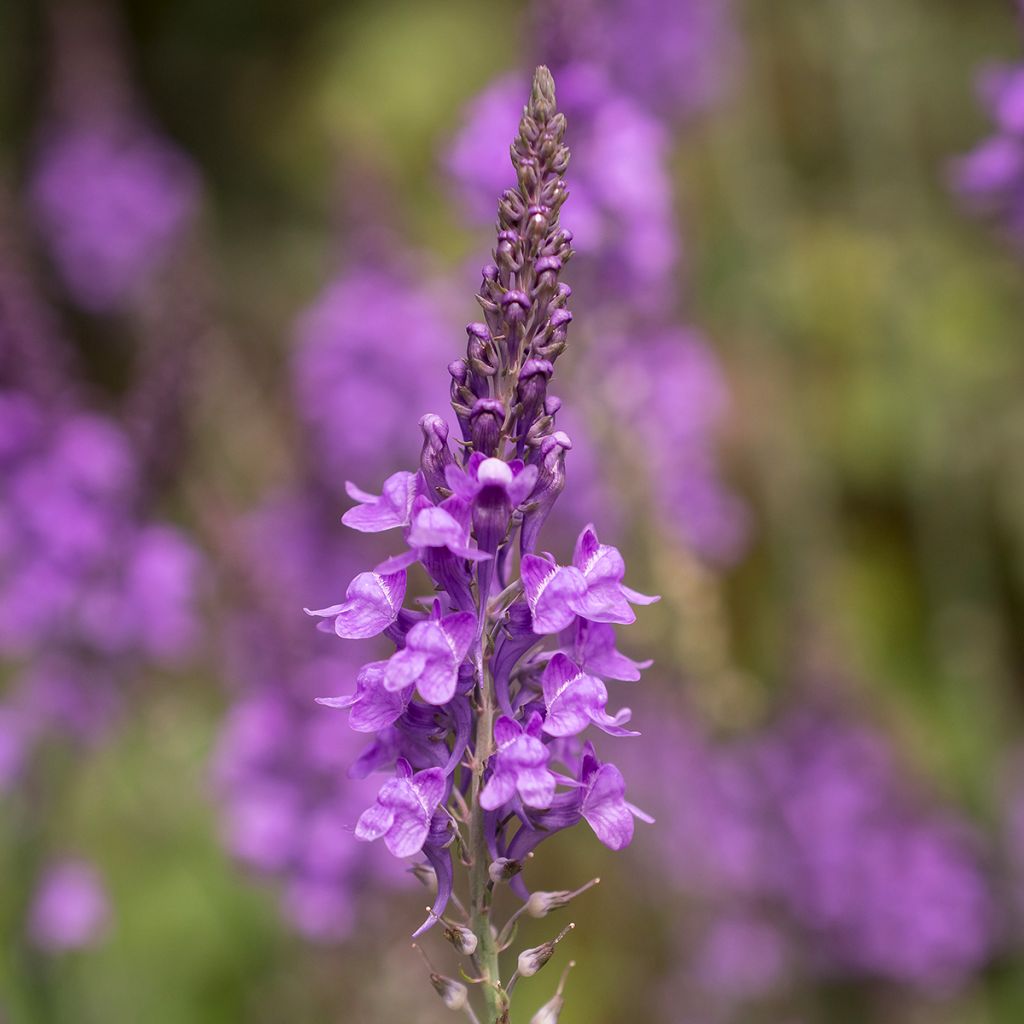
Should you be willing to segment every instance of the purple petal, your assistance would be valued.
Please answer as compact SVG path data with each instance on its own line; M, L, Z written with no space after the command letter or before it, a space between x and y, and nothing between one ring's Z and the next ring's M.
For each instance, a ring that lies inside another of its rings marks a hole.
M440 624L448 640L455 661L460 664L464 661L475 638L477 629L477 617L467 611L450 615L441 620Z
M339 636L349 639L358 639L371 637L380 633L396 619L404 598L406 586L406 575L404 571L396 574L384 575L373 572L360 573L350 584L346 594L347 599L344 604L317 611L305 610L308 615L321 616L335 615L334 629Z
M358 820L355 830L355 837L361 841L372 841L384 835L393 824L394 816L394 810L390 807L386 807L378 802L363 812Z
M389 660L383 676L383 686L387 691L398 692L415 683L423 671L427 661L427 656L421 651L407 647L393 654ZM417 626L426 624L420 622Z
M428 817L432 816L444 797L446 789L446 780L441 768L432 768L417 773L413 776L412 785L419 797Z
M646 606L660 601L660 595L645 595L623 584L621 586L621 592L630 603Z
M583 674L578 666L562 653L556 653L545 669L542 678L542 687L548 713L543 725L544 732L554 736L573 736L581 732L593 721L599 725L608 696L603 683L595 677Z
M575 654L584 669L605 678L623 681L635 681L640 678L641 670L650 666L652 661L637 662L620 653L615 647L615 632L611 625L603 623L594 623L581 618L577 620L577 630L574 644Z
M631 842L634 830L633 816L624 800L625 784L621 772L613 764L603 764L592 775L582 802L581 813L602 843L614 850L622 849Z
M503 715L498 718L494 726L494 736L496 744L500 748L510 744L522 734L522 730L518 723L511 718Z
M491 776L480 795L479 800L481 806L486 810L496 810L512 798L516 789L516 782L515 777L512 773L503 771L495 771Z
M585 580L580 572L572 567L561 567L539 556L525 555L522 560L521 574L525 595L533 617L533 631L541 635L556 633L569 626L576 616L570 604L583 598L587 589Z
M571 607L575 614L594 622L629 624L635 621L636 616L628 602L623 595L621 583L605 582L588 587L584 594L570 597Z
M545 767L527 769L519 772L517 778L517 788L525 806L542 809L550 807L555 793L555 780L551 773Z
M360 699L360 695L357 692L352 694L333 697L321 697L315 698L315 702L324 706L337 709L345 709L350 707Z
M409 524L413 501L417 490L416 473L401 472L392 475L385 481L382 495L378 497L361 490L350 482L345 482L348 495L362 504L348 510L342 517L342 523L361 532L380 532Z

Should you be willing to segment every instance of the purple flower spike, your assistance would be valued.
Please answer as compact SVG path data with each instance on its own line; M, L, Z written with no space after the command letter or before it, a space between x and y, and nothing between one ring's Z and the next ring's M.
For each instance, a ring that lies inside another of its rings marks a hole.
M346 481L346 490L349 496L360 504L348 510L342 517L342 523L360 532L373 533L409 525L414 501L420 488L421 480L417 474L399 471L386 479L380 497L363 491L350 482Z
M621 727L631 718L631 712L625 708L612 718L604 711L608 698L607 689L601 680L585 673L569 658L560 652L555 654L544 670L541 681L547 713L542 730L552 736L561 737L577 735L592 723L610 735L619 736L635 736L640 734Z
M382 837L390 853L396 857L409 857L421 852L430 830L431 819L445 795L446 785L444 774L440 768L431 768L414 774L408 761L401 757L396 764L396 777L385 782L378 794L375 804L361 814L355 829L356 839L369 842Z
M522 560L521 575L524 591L533 619L533 631L540 635L557 633L571 625L576 617L575 604L587 594L587 582L582 573L574 567L563 567L546 558L534 555L524 555Z
M419 622L412 627L406 637L406 646L391 657L383 676L383 686L391 692L403 692L414 684L424 700L431 705L446 705L454 696L458 680L458 670L468 653L477 630L477 619L471 612L459 612L442 618Z
M346 601L341 604L318 610L303 609L308 615L323 618L334 618L334 631L338 636L348 639L361 639L376 636L382 632L396 620L403 603L407 582L405 570L393 573L363 572L354 578L346 592Z
M654 664L650 659L638 662L617 651L614 628L609 624L592 622L582 618L577 618L575 628L566 639L567 644L571 644L572 656L583 669L607 679L632 682L640 679L641 671Z
M583 576L586 583L586 593L574 601L573 607L580 616L594 622L630 624L636 620L629 602L646 605L659 601L660 597L644 595L625 586L622 582L625 572L624 560L617 548L599 543L594 526L588 525L580 534L574 551L573 564Z
M497 749L490 762L492 774L480 795L480 805L487 810L495 810L513 798L517 792L526 806L538 808L550 807L555 791L555 779L547 767L550 752L541 740L542 722L540 715L533 713L524 728L508 716L502 716L495 722L494 735Z
M412 685L397 691L388 690L385 685L385 672L389 663L385 661L376 661L363 666L356 678L357 689L354 694L336 697L316 698L317 703L333 708L350 710L349 724L354 731L367 733L379 731L393 724L405 711L412 694Z
M581 814L591 827L600 841L613 850L619 850L630 844L634 832L634 816L647 823L653 823L653 818L625 800L625 781L620 770L612 764L600 764L588 744L588 750L584 757L582 772L583 795L581 806Z

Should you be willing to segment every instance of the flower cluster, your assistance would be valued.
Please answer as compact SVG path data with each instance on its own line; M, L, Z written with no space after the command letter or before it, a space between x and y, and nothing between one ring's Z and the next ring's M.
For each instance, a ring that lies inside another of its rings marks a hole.
M572 441L555 426L560 403L548 390L555 363L567 346L570 289L559 277L571 255L572 234L558 225L566 191L565 117L555 110L553 78L540 67L511 152L518 185L501 194L494 261L483 268L478 300L485 319L467 326L467 355L449 365L452 407L463 439L453 452L446 422L432 413L420 419L423 441L419 471L394 473L377 496L348 485L356 505L343 516L343 523L365 534L401 530L404 550L351 580L343 602L314 611L322 629L350 640L386 635L396 648L389 658L368 663L357 674L353 693L321 700L329 707L347 710L352 728L375 737L361 763L393 773L355 826L358 840L381 840L396 857L422 856L434 870L439 893L421 933L445 914L453 883L453 848L470 867L470 908L465 931L492 1021L505 1013L513 982L501 985L496 934L490 920L492 889L506 879L525 900L529 895L519 871L525 858L547 837L584 820L607 846L619 850L632 840L634 816L648 817L626 801L623 775L612 763L602 763L582 734L591 724L614 736L628 736L629 709L610 710L606 680L636 681L643 667L617 651L614 626L635 621L634 607L655 601L625 585L623 556L586 526L567 565L538 550L540 530L565 484L565 460ZM410 569L418 564L433 583L435 594L406 606ZM550 943L519 955L518 977L531 975L551 956Z
M642 794L664 823L653 846L680 892L704 907L708 925L691 949L688 983L734 1004L778 990L792 974L879 979L930 992L950 990L965 983L989 960L997 937L996 913L980 849L967 826L948 811L931 809L911 790L884 735L833 712L803 707L746 739L712 745L692 723L663 714L644 777L650 788ZM673 781L658 792L658 779Z
M296 931L313 941L337 942L350 936L358 921L358 894L368 880L398 881L391 859L352 842L352 824L375 788L367 778L371 767L358 761L360 737L341 718L325 714L312 700L337 679L355 673L351 653L322 636L312 651L305 628L297 638L294 617L281 610L298 607L303 593L327 592L351 564L350 552L326 526L319 505L306 490L277 496L232 526L240 570L248 570L245 600L238 600L230 623L224 628L226 675L234 687L232 702L220 731L212 767L213 782L219 799L224 844L234 857L259 876L280 883L282 915Z
M301 316L296 326L292 370L295 403L306 426L316 467L331 481L346 473L377 473L383 456L412 458L416 451L401 423L409 408L432 407L445 398L444 382L438 382L433 369L452 355L444 299L439 290L412 283L398 267L364 261L336 277ZM402 373L395 373L394 356L397 346L402 347ZM337 444L337 438L347 439L343 448Z
M994 122L995 131L971 153L954 162L951 175L953 185L969 206L998 224L1016 245L1024 246L1024 63L987 68L978 78L978 90L981 101ZM1020 7L1020 16L1024 20L1024 3Z
M199 556L176 528L138 518L137 468L126 437L109 419L90 413L56 414L23 392L9 391L0 393L0 656L22 668L20 680L4 703L4 778L13 783L34 742L51 730L86 739L101 730L114 706L115 684L130 662L172 663L191 648L198 630L193 607Z

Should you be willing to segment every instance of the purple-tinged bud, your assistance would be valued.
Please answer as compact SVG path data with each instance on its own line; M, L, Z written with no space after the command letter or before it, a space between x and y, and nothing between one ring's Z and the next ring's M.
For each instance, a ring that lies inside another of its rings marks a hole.
M520 429L525 431L543 409L547 384L553 373L553 364L547 359L530 359L524 365L519 374L517 389L517 398L522 408L520 415Z
M544 967L551 958L557 945L569 932L575 928L575 923L569 923L554 939L544 943L539 946L522 951L519 955L517 963L518 974L523 977L531 977Z
M521 551L525 554L535 552L540 531L555 502L565 486L565 454L573 447L569 436L560 430L543 439L540 445L538 465L539 472L538 481L530 498L523 520L520 538Z
M497 266L492 263L488 263L483 267L481 272L483 281L492 283L498 281L499 277L499 271Z
M526 236L531 242L538 243L542 241L547 234L549 223L550 209L545 206L535 205L530 207L526 230Z
M496 453L505 419L505 408L498 399L480 398L474 403L469 420L469 438L475 450L489 457Z
M447 1008L456 1011L462 1010L467 1004L468 1000L468 989L464 984L446 976L439 974L434 968L422 947L414 943L413 948L417 949L428 967L430 980Z
M439 499L448 493L445 478L445 468L454 462L454 458L448 446L449 426L439 415L428 413L420 419L419 424L424 439L420 459L420 468L427 483Z
M526 903L526 911L532 918L543 918L550 912L565 906L572 900L600 883L600 878L595 878L573 891L533 892Z
M554 418L561 408L562 403L561 399L556 396L551 395L546 397L544 405L544 409L545 415Z
M504 192L499 202L499 216L509 223L518 223L523 217L525 210L525 204L520 194L515 190L509 189Z
M469 440L469 418L471 410L470 404L474 399L474 395L468 384L470 378L468 365L464 359L458 359L449 364L448 371L452 379L450 389L450 398L452 407L456 415L464 439Z
M531 301L524 291L510 290L501 299L505 318L510 323L518 323L524 321L531 306Z
M519 265L516 255L517 248L520 241L520 235L514 230L507 229L499 231L497 238L497 244L495 252L496 260L499 268L511 266L517 269Z
M497 884L509 881L521 872L524 866L524 860L499 857L488 866L488 875L492 883ZM533 857L531 852L527 857Z
M565 1001L563 996L564 988L569 971L576 966L576 961L570 961L563 972L554 996L537 1011L531 1019L530 1024L557 1024L561 1012Z
M525 193L532 194L535 192L539 182L537 165L537 161L531 157L521 157L517 162L517 176L520 187Z
M470 379L470 386L477 395L488 394L485 378L494 376L497 372L497 367L494 362L494 349L490 331L486 324L477 322L467 325L467 359L469 367L477 380ZM480 387L484 388L482 393Z
M548 255L538 259L535 264L535 270L537 274L537 288L543 290L553 290L557 284L557 277L562 267L562 259L556 255Z

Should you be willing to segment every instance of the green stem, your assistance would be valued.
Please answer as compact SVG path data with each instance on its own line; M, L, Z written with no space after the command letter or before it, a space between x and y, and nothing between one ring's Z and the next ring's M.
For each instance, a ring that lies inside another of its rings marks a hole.
M487 847L484 823L484 812L479 803L479 794L483 787L484 766L491 752L494 711L493 686L485 662L481 661L479 676L479 695L480 709L477 722L476 743L470 802L470 851L472 862L469 870L471 927L478 940L476 959L484 979L483 987L486 1009L486 1024L498 1024L507 1018L507 1000L500 986L498 952L491 925L491 884L488 872L489 851Z

